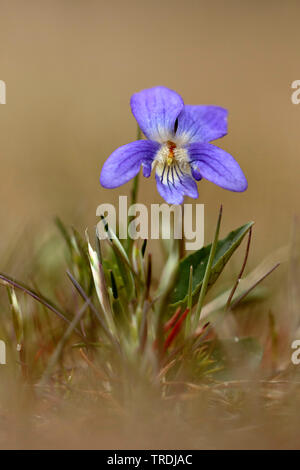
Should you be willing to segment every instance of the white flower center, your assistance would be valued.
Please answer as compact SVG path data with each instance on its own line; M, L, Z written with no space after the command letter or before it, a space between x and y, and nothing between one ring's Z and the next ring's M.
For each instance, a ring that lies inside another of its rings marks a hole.
M176 184L176 182L181 181L184 176L191 173L187 150L183 147L179 147L172 141L168 141L162 145L155 156L153 163L153 167L155 167L157 175L160 177L162 183L167 184Z

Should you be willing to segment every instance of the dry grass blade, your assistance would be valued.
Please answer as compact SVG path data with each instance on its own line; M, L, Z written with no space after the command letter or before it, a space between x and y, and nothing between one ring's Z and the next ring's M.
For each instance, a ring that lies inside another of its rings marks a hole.
M82 288L75 278L72 275L68 270L67 274L74 286L81 296L87 303L99 321L103 330L110 341L116 346L117 342L108 329L104 321L101 317L98 311L87 295ZM119 346L118 349L119 351Z
M280 266L280 263L278 263L272 268L264 275L259 279L240 296L231 306L231 308L232 310L237 307L240 302L259 284L268 276L278 267Z
M44 385L50 377L53 371L55 366L59 360L63 352L64 347L71 336L78 323L81 319L86 310L87 306L89 305L85 302L75 316L65 332L63 336L57 345L49 360L45 371L40 382L40 385Z
M252 227L251 227L248 234L248 237L246 249L244 260L239 274L230 294L227 301L225 310L228 310L230 307L231 301L236 290L242 277L244 271L246 266L249 253L250 246L251 242L252 231Z
M30 289L26 286L5 275L0 274L0 282L2 279L2 284L6 286L9 285L13 287L22 291L36 300L50 310L67 323L70 324L71 322L57 307L53 305L51 301L42 296L39 295L34 291ZM80 331L76 328L75 330L77 334L83 338L83 336Z

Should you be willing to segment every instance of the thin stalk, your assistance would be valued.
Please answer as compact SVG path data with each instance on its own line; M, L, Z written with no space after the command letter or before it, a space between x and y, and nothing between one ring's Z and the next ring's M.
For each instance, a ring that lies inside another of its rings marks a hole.
M241 279L246 266L247 261L249 253L252 231L252 226L249 231L248 238L245 255L241 269L237 279L231 291L226 304L225 311L229 310L230 308L231 301L233 297Z
M276 269L280 266L280 263L278 263L274 266L265 274L250 287L234 302L233 303L230 307L231 310L235 309L246 296L259 284Z
M139 185L139 173L134 177L131 193L131 205L132 205L136 204L137 200ZM130 259L131 257L133 246L133 241L129 236L128 232L128 228L127 226L127 249ZM137 140L141 140L142 138L142 133L140 128L138 125L137 130ZM132 221L132 217L128 217L128 225L129 227L130 222Z
M181 232L180 249L180 259L184 258L185 254L185 242L184 225L184 204L182 204L182 215L181 228Z
M191 324L191 320L192 302L193 298L192 294L193 276L193 267L191 264L190 268L189 283L188 290L188 294L187 307L189 310L189 312L186 319L185 332L186 337L188 337L190 332Z
M108 329L105 321L100 315L98 311L94 305L86 294L83 289L78 282L72 275L69 271L67 271L67 275L78 292L85 301L89 306L99 321L100 324L103 330L107 337L111 342L111 343L119 349L119 345L116 339L111 333L109 329Z
M72 320L56 347L49 360L46 368L43 374L39 385L45 385L51 377L53 371L63 352L64 347L67 342L71 336L77 325L81 319L86 310L88 306L88 302L85 302L77 313Z
M206 268L205 273L200 292L197 306L194 319L194 330L196 330L199 322L200 316L208 286L212 267L218 241L221 221L222 215L222 205L221 205L218 218L214 239L212 244L208 261Z
M27 294L50 310L67 323L70 324L71 322L59 309L59 308L53 305L51 301L42 296L39 295L31 289L24 285L5 275L0 274L0 284L7 286L8 285L20 290ZM83 338L83 336L79 330L75 328L76 333Z
M136 203L137 199L139 184L139 172L134 179L133 182L133 184L131 192L131 205ZM137 132L137 140L141 140L142 138L142 133L140 128L138 125Z

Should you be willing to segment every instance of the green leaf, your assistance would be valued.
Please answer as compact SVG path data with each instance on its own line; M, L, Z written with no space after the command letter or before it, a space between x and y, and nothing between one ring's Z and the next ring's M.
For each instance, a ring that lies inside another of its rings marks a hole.
M197 300L197 294L201 287L204 277L206 268L208 261L211 248L211 244L210 244L186 257L180 262L179 269L179 273L175 288L171 298L171 304L174 306L187 302L190 271L190 266L193 266L193 284L192 288L193 296L193 306ZM238 247L254 222L250 222L229 233L225 239L218 241L214 259L212 266L211 274L209 279L208 288L214 284L234 252Z
M130 301L134 296L135 289L134 276L136 281L140 283L141 282L134 270L131 264L127 254L122 244L112 229L111 229L106 221L105 217L101 216L101 220L108 235L108 239L114 253L119 272L123 280L124 286L127 292L127 297Z

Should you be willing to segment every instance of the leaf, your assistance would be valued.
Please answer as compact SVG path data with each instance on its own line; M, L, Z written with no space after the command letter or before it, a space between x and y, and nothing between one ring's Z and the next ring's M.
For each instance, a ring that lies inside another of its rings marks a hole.
M182 259L179 266L179 273L175 288L171 298L171 304L174 306L187 302L190 271L190 267L193 266L193 284L192 288L193 298L193 306L197 300L197 294L201 287L204 277L206 268L208 261L211 248L211 244ZM211 275L209 279L208 288L214 284L234 252L238 247L247 233L255 222L250 222L231 232L222 240L218 241L215 256L212 265Z
M141 282L137 275L136 275L125 250L122 244L112 229L111 229L103 216L101 216L101 220L108 235L108 239L114 253L119 272L123 280L123 284L126 291L128 300L131 300L133 298L135 291L135 286L134 279L139 283Z

